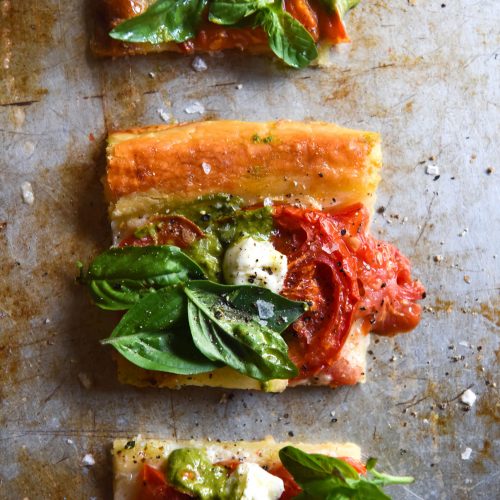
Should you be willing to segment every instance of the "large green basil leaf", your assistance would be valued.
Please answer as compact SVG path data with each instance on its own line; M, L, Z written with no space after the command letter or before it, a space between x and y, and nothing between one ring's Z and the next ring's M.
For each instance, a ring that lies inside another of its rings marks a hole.
M371 481L360 478L360 480L352 483L351 486L350 496L346 497L358 500L391 500L391 497L384 493L384 492L378 485ZM334 500L339 497L331 496L337 492L333 491L327 498L327 500Z
M212 361L219 361L238 370L243 367L244 362L240 359L243 352L240 348L239 352L234 352L238 345L234 346L222 336L220 331L213 322L212 323L193 302L188 301L188 316L189 324L193 340L196 346L206 357Z
M196 349L191 340L187 331L183 332L172 330L164 333L143 333L107 339L101 342L105 344L109 344L116 348L119 353L135 365L145 369L184 375L190 375L209 372L220 366L211 362Z
M348 11L357 6L360 0L320 0L323 5L327 8L330 13L333 13L336 9L341 19L342 19Z
M257 328L239 323L226 324L222 327L200 309L195 303L190 301L188 308L188 315L191 332L195 345L205 356L214 361L219 361L241 373L260 381L266 381L274 379L287 379L297 375L297 369L288 357L286 344L278 334L269 329Z
M203 272L200 267L177 247L173 246L150 246L146 247L136 247L114 248L104 252L93 261L86 274L82 276L82 281L88 283L91 294L96 304L103 309L114 310L124 310L128 309L138 302L143 296L151 292L164 287L174 285L192 278L203 278Z
M221 321L243 321L248 324L250 322L266 327L280 334L307 310L306 302L292 301L265 288L251 285L225 285L205 280L193 280L184 285L187 296L196 303L201 303L207 309L211 311L209 315L213 315L215 310L222 314Z
M186 299L180 287L166 287L155 293L150 293L128 310L111 334L111 338L116 337L127 336L145 332L159 332L168 330L181 321L186 315Z
M285 468L292 474L295 480L301 487L310 481L321 479L329 479L334 473L339 477L354 479L359 479L359 474L355 469L344 461L336 458L320 454L309 454L299 449L292 446L288 446L281 449L279 453L280 459Z
M110 32L110 37L127 42L157 44L170 41L181 42L185 41L196 36L199 27L202 20L202 14L209 0L158 0L143 13L121 23Z
M184 290L190 301L188 305L188 318L193 339L198 349L210 359L220 361L240 372L260 381L267 381L273 379L290 379L298 374L297 368L289 358L287 344L278 332L265 325L258 315L249 313L250 297L242 297L249 291L251 296L258 287L236 286L226 286L204 281L191 281L185 285ZM300 306L300 311L288 312L288 321L293 321L303 313L304 307L300 302L293 307ZM274 316L272 324L279 324L278 330L283 327ZM237 309L235 302L243 306Z
M292 475L294 479L303 491L297 498L301 500L343 500L347 499L364 500L391 500L380 487L391 484L408 484L414 481L413 477L393 476L379 473L373 469L373 460L367 470L374 477L362 476L348 463L340 459L319 454L308 454L292 446L288 446L280 449L279 456L282 464Z
M126 313L112 333L110 338L102 341L103 344L110 344L114 347L127 359L142 368L179 374L193 374L211 371L217 366L200 353L195 346L189 333L189 328L185 320L186 314L186 299L181 289L173 287L169 287L147 295Z
M316 44L311 35L301 23L288 13L283 10L280 2L275 4L257 12L257 20L268 36L270 48L276 55L289 65L296 68L302 68L308 66L318 55Z
M214 23L222 25L233 25L239 23L244 18L254 13L263 7L274 2L274 0L213 0L210 5L209 9L209 20Z

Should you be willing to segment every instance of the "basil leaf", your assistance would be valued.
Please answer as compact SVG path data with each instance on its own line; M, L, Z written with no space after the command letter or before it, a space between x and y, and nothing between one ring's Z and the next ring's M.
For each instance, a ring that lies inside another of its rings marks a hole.
M327 8L328 12L332 13L336 10L338 13L341 20L348 11L357 6L360 0L320 0L321 3Z
M269 39L269 44L272 51L287 64L296 68L302 68L310 64L318 55L316 44L311 35L301 23L288 13L283 10L280 3L273 5L261 10L257 14L257 18L259 23L267 34Z
M121 23L109 33L112 38L127 42L157 44L171 41L182 42L195 37L202 20L202 14L209 0L158 0L143 13Z
M183 332L170 331L162 333L143 333L111 338L101 342L105 344L109 344L116 348L119 353L134 364L144 369L186 375L190 375L212 371L219 366L211 362L196 349L188 335Z
M111 334L111 338L132 335L139 333L148 332L148 333L166 331L185 318L186 312L186 301L184 295L179 287L166 287L155 293L148 294L141 300L131 308L127 312L122 318Z
M192 280L185 284L185 291L189 298L199 306L203 305L205 314L212 315L215 309L219 310L218 314L227 315L220 321L228 321L235 320L255 323L259 326L266 327L280 334L307 310L307 303L290 300L265 288L251 285L225 285L205 280ZM211 312L204 309L212 310Z
M381 488L376 484L372 482L365 480L361 479L351 485L352 491L350 498L362 500L389 500L392 498L385 494Z
M231 345L220 335L220 331L213 322L211 322L193 302L188 301L188 318L193 340L197 348L209 359L213 361L220 361L238 370L244 366L240 356L234 353Z
M374 471L372 467L375 463L374 459L370 459L367 470L373 477L362 476L348 463L339 459L319 454L308 454L290 445L280 450L279 455L281 461L284 466L292 475L294 479L303 491L297 498L303 500L343 500L347 499L366 500L386 500L391 498L382 491L381 487L390 484L407 484L413 482L413 478L392 476Z
M296 482L302 487L306 485L309 481L320 479L329 479L333 474L339 478L359 479L359 474L354 468L342 460L324 455L318 454L308 454L292 446L288 446L281 449L279 453L280 459L282 463L293 476Z
M217 367L197 350L188 332L188 326L183 320L186 315L186 298L179 288L169 287L147 295L126 313L112 333L110 338L100 342L104 344L110 344L114 347L127 359L142 368L178 374L194 374L210 371Z
M274 2L274 0L214 0L210 5L209 16L209 20L214 23L222 25L233 25L239 22L244 18L254 13L261 8Z
M213 361L219 361L239 372L259 380L265 381L278 378L288 378L290 372L284 372L280 366L276 367L268 364L261 354L254 351L243 343L239 342L228 335L208 318L195 304L190 301L188 305L188 314L190 326L194 342L196 346L205 356Z
M297 376L297 369L288 356L288 346L278 332L264 325L257 315L248 312L248 302L259 287L243 286L228 286L206 281L191 281L185 285L184 290L189 299L188 316L193 339L198 348L209 358L219 360L239 371L257 380L264 381L278 378L287 379ZM298 314L290 313L289 321L293 321L303 313L303 304ZM246 299L241 296L246 293L250 294ZM243 305L238 309L234 303Z
M98 256L91 264L88 271L83 277L82 281L88 283L92 297L99 307L110 310L125 310L130 308L145 295L158 289L186 281L191 278L203 278L203 270L176 246L149 246L147 247L136 247L114 248L107 251Z
M236 286L232 285L227 285L213 284L206 281L196 281L194 285L192 281L190 286L194 286L199 290L209 291L217 293L228 306L249 315L261 325L268 327L278 333L282 333L307 310L307 303L290 300L263 287L247 285Z

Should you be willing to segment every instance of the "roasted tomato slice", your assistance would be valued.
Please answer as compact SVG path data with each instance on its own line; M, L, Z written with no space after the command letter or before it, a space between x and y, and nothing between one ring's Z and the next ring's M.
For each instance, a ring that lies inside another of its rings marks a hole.
M357 205L332 215L342 225L345 232L344 239L358 262L357 277L360 299L356 307L356 317L364 317L368 325L367 330L384 335L391 335L411 330L416 327L420 319L421 307L415 302L425 297L425 289L419 281L411 279L411 266L409 260L394 246L386 242L375 239L367 233L369 218L368 211L361 205Z
M318 20L318 16L308 0L285 0L285 9L306 28L316 42L318 41L319 37Z
M346 339L351 325L353 312L359 297L356 282L357 262L343 240L340 229L334 218L318 211L283 206L276 208L274 215L276 230L273 242L277 250L285 254L288 259L288 272L282 294L290 299L307 301L310 309L298 320L294 323L288 339L290 357L300 370L299 378L314 376L326 371L336 358Z
M171 245L186 248L193 244L198 239L204 237L203 231L194 223L188 219L182 216L177 216L155 216L150 218L148 222L134 233L120 242L119 247L132 246Z
M365 319L363 331L389 335L410 330L418 324L422 308L415 302L426 295L421 283L411 278L409 261L392 245L374 238L368 234L369 215L367 209L360 204L336 212L323 212L286 206L276 207L273 215L276 229L273 243L277 249L288 257L288 272L282 294L289 298L308 302L311 308L288 330L289 355L300 370L298 380L327 374L338 356L355 319Z
M187 500L191 498L190 496L179 492L172 487L168 485L164 473L160 470L150 466L148 464L144 464L141 475L141 482L139 491L137 496L137 500Z
M328 13L324 7L320 5L317 9L319 20L320 36L326 40L333 44L344 43L349 42L350 40L343 21L335 8L334 13Z

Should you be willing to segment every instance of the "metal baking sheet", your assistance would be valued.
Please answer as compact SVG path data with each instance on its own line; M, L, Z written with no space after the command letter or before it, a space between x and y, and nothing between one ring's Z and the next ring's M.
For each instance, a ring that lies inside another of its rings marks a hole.
M117 60L95 60L87 50L91 5L75 0L2 0L0 7L0 106L2 151L0 155L0 322L1 410L0 497L8 499L111 498L110 441L118 436L210 437L214 439L258 439L270 434L281 440L352 440L360 443L366 456L375 455L388 471L415 475L416 484L392 490L397 499L492 499L500 494L498 369L499 343L499 185L500 5L498 1L364 0L347 20L353 43L333 50L329 69L288 70L269 59L230 54L204 57L209 70L198 73L191 68L192 58L167 55ZM179 391L138 390L117 384L109 350L97 344L112 329L109 315L91 306L85 291L74 283L76 259L87 260L111 243L101 185L104 140L109 129L174 120L184 121L203 118L268 119L280 118L329 120L351 127L380 131L383 135L385 163L373 228L375 235L395 242L414 262L414 273L428 286L422 323L415 332L392 339L372 339L367 385L336 390L299 388L276 395L217 390L189 389ZM479 397L469 412L458 397L469 386ZM34 195L33 205L23 202L20 185L30 181ZM195 102L203 104L204 114L187 114L186 109ZM86 453L96 459L93 466L82 465ZM472 450L468 461L461 457L468 447ZM431 164L440 173L425 174Z

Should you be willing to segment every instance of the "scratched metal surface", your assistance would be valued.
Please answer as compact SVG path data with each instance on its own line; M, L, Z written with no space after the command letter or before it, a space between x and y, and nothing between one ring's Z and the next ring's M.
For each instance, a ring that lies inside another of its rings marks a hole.
M111 498L109 446L113 437L135 435L253 439L272 434L278 439L315 440L351 440L361 443L365 454L378 456L383 467L393 472L413 474L419 480L407 489L392 490L397 499L498 498L500 483L498 369L500 316L498 251L499 245L499 33L500 5L497 0L464 0L364 1L348 19L353 43L333 52L331 68L289 71L269 60L231 55L206 58L207 72L193 72L190 58L167 56L96 62L87 51L87 7L78 1L34 0L3 0L0 4L2 75L0 83L1 152L0 157L0 324L1 408L0 499ZM278 395L233 392L225 399L223 390L141 391L117 384L109 352L96 342L111 330L110 316L90 306L85 291L73 284L76 259L87 260L110 243L100 181L104 140L108 129L160 122L159 109L175 120L206 118L269 119L280 118L332 120L347 126L381 131L384 138L385 168L377 206L386 208L374 218L374 234L397 243L414 262L414 272L427 286L426 310L419 328L411 334L372 343L367 385L337 390L297 389ZM469 385L478 396L477 404L468 412L456 397ZM20 185L31 181L35 198L33 205L23 204ZM205 115L188 115L184 108L196 100L205 105ZM429 162L440 167L439 180L425 173ZM96 460L95 467L83 467L82 458L90 452ZM460 458L467 446L472 450L469 461Z

